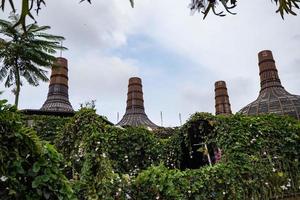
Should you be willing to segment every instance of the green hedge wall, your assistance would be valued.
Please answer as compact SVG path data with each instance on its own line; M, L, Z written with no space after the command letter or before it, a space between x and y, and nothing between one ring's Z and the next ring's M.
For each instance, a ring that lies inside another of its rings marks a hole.
M53 145L55 140L57 136L57 135L69 120L71 118L69 117L50 116L40 115L26 115L22 114L22 119L24 123L24 124L28 126L36 131L38 136L43 140L49 141Z
M54 199L76 199L72 188L68 180L62 172L63 166L64 168L62 155L57 152L53 146L46 142L41 141L34 130L28 128L23 125L20 114L16 110L15 108L8 105L6 105L6 101L2 100L0 102L0 199Z
M277 198L290 194L295 194L300 192L300 167L299 163L300 143L300 126L299 122L293 119L285 117L273 115L269 115L253 117L247 117L239 115L227 117L216 117L198 113L191 117L191 118L183 128L183 131L189 123L193 123L199 120L206 120L212 125L213 129L204 137L207 144L214 143L222 150L222 158L220 162L212 166L208 166L198 169L181 171L169 169L162 165L158 166L154 166L140 173L134 181L132 199L257 199L257 200Z
M0 101L0 197L6 199L91 199L118 200L133 199L144 200L161 199L168 200L179 199L186 200L229 199L246 200L250 199L259 200L275 199L300 192L299 154L300 150L300 122L284 116L268 115L249 117L239 115L227 116L215 116L205 113L195 113L182 127L174 129L164 129L152 132L140 127L136 128L119 128L108 125L104 118L96 114L95 110L91 108L83 108L72 117L64 120L58 117L49 117L35 116L35 124L32 129L24 125L24 118L12 107L6 105L5 101ZM221 160L211 166L206 162L201 163L197 169L188 169L195 160L193 156L201 156L202 162L208 153L213 157L211 148L221 148L222 155ZM203 149L203 145L198 148L194 147L194 140L208 146L208 151ZM37 130L39 136L54 143L56 147L39 139L35 130Z

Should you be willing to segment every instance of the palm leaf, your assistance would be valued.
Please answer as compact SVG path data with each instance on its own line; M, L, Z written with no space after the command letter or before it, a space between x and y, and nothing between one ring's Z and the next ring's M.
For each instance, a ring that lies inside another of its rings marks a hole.
M49 30L50 26L39 26L36 24L30 24L22 28L22 24L16 25L13 21L21 18L13 17L12 16L11 21L0 20L0 33L8 37L4 39L0 39L0 61L3 63L0 67L0 80L5 82L5 87L10 87L13 85L23 84L21 82L16 83L16 77L20 77L29 84L35 86L39 85L39 81L48 81L47 68L48 70L57 58L53 55L60 50L67 50L67 48L61 45L61 41L63 41L64 37L49 34L45 31Z

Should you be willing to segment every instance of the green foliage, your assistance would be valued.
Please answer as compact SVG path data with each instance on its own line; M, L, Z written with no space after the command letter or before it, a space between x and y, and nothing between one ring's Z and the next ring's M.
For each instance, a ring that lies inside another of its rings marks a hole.
M176 127L177 128L163 127L158 127L158 128L153 130L153 132L155 136L160 138L163 139L167 139L172 137L172 135L173 137L175 133L178 132L178 128Z
M0 193L1 199L75 199L72 188L69 182L62 172L62 164L63 159L61 154L58 153L52 145L41 141L33 130L23 126L20 115L16 111L15 107L9 107L3 99L0 103Z
M164 130L160 130L158 135L143 128L119 128L109 125L104 118L96 114L94 108L83 108L62 127L57 134L56 145L65 157L58 153L52 145L40 141L35 131L23 125L21 118L15 108L7 105L1 100L0 105L0 195L7 199L72 199L75 192L78 199L94 199L117 200L133 199L146 200L160 199L169 200L202 200L243 199L266 200L300 192L300 166L299 162L300 144L300 123L292 118L274 115L265 115L254 117L248 117L239 115L227 116L215 116L205 113L197 113L191 116L188 122L179 129L169 130L171 134L166 138ZM195 151L192 145L191 134L207 145L213 144L222 150L222 159L212 166L206 165L197 169L188 169L182 170L184 163L185 149L189 151ZM48 118L42 119L46 126ZM71 183L65 177L62 172L66 174Z
M36 23L27 25L22 28L15 25L18 17L12 14L10 21L0 20L0 35L3 39L0 40L0 60L2 63L0 67L0 81L5 80L5 87L15 86L14 92L15 94L15 105L18 106L20 89L22 85L22 78L26 80L30 85L37 86L40 81L48 81L47 73L46 69L50 67L56 59L53 55L58 50L65 50L66 48L61 46L60 42L65 39L63 37L49 34L44 32L51 28L48 26L38 26Z
M52 144L54 144L54 142L57 137L57 135L62 129L69 120L69 117L50 116L40 115L22 115L22 119L24 122L24 124L30 127L36 131L38 136L43 140L45 140L51 143Z
M180 130L181 134L181 139L183 143L184 141L184 145L188 150L191 155L192 151L191 136L189 136L189 129L195 129L196 133L199 138L199 139L204 141L207 136L212 134L214 130L214 126L216 119L216 117L209 113L195 113L195 114L191 116L187 122L182 126ZM208 122L207 124L199 123L200 122L204 121L202 122ZM212 141L208 142L212 144ZM193 126L197 125L196 126L196 127Z
M133 190L132 195L133 199L147 200L154 199L162 199L166 200L179 199L188 199L186 195L188 191L187 189L188 181L183 178L185 172L176 169L172 170L167 169L164 165L160 165L151 167L147 170L140 173L135 180L132 186Z
M225 117L221 116L215 117L211 115L196 113L190 119L182 128L185 129L199 120L206 120L214 127L210 132L202 133L206 143L216 143L222 150L222 158L220 162L212 166L207 166L199 169L180 171L176 170L171 170L161 165L157 167L152 167L140 173L137 177L132 187L134 192L132 194L133 199L213 199L254 199L265 200L273 198L277 198L289 194L295 194L299 192L300 181L299 164L300 142L300 127L299 121L283 116L271 115L267 115L255 117L247 117L239 115Z
M161 144L159 140L153 135L153 133L143 128L128 128L123 130L116 128L110 128L105 135L107 139L106 147L109 157L112 159L115 170L120 173L128 173L131 175L137 174L140 170L145 169L152 164L158 164L161 157L162 152L160 152L160 148Z
M81 108L81 110L75 114L65 126L59 134L56 141L56 145L59 150L66 158L67 162L72 163L73 172L73 176L76 175L76 176L80 173L82 166L82 162L86 152L86 145L92 145L90 144L85 144L89 139L91 137L95 134L104 132L106 126L108 126L106 122L104 121L102 117L98 116L93 109L87 108Z
M177 140L173 140L177 137L166 139L161 139L157 137L151 132L143 128L129 128L125 129L109 126L102 117L98 116L92 108L81 108L62 130L57 139L57 147L64 155L69 167L65 169L69 178L75 180L75 186L78 196L82 198L91 198L110 199L114 196L119 198L126 196L127 185L130 180L137 175L140 171L145 169L152 165L157 165L161 162L165 162L166 165L173 168L179 165L178 160L180 153L180 145L176 145Z
M69 122L65 126L58 136L56 144L61 153L62 152L66 159L67 166L65 170L69 178L73 179L75 191L80 199L111 199L114 187L114 179L119 176L114 174L109 160L106 155L106 150L99 141L105 140L103 134L107 128L107 122L101 117L96 114L94 109L90 108L81 108Z

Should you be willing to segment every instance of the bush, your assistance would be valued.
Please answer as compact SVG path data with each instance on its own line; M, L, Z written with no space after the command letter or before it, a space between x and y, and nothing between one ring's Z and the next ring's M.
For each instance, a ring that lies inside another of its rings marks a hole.
M26 128L21 122L20 116L13 107L8 106L1 100L0 105L0 142L1 146L0 157L0 196L6 199L72 199L74 191L79 199L97 199L114 200L137 199L144 200L160 199L169 200L202 200L243 199L266 200L300 192L299 154L300 150L300 122L284 116L268 115L247 117L242 115L224 116L215 116L205 113L196 113L180 128L151 132L143 128L119 128L109 125L104 118L96 114L94 108L81 108L64 126L56 125L61 129L51 129L51 137L57 136L55 144L65 158L64 164L62 154L57 153L53 146L40 140L32 129ZM221 149L221 159L215 159L215 150ZM70 183L62 173L62 170L72 183L73 191ZM40 134L46 136L46 130L41 130ZM52 122L46 122L45 127L50 126Z
M119 197L128 195L129 191L127 193L118 191L125 183L137 175L140 171L145 169L152 165L157 165L165 160L165 164L173 168L179 165L178 161L180 146L176 145L176 137L168 139L161 139L157 137L151 132L143 128L129 128L125 129L110 126L104 121L102 117L98 116L92 108L82 108L65 126L57 139L57 147L64 155L69 167L66 172L69 178L75 180L78 195L84 199L87 198L98 197L102 199L111 199L114 195Z
M0 103L0 193L1 199L75 199L71 186L69 182L62 172L63 165L62 161L63 161L62 155L57 152L53 146L40 140L36 134L36 132L31 129L27 128L22 125L22 121L20 115L15 108L5 104L7 102L3 100Z
M24 115L23 113L22 118L24 120L24 124L29 125L30 128L34 129L37 133L38 136L43 140L49 141L52 145L57 137L57 135L69 120L69 117L50 116L40 115Z
M254 117L247 117L239 115L227 117L215 117L204 114L196 113L182 129L182 134L186 133L186 137L188 137L187 130L191 127L199 132L201 140L207 144L215 144L222 149L222 160L213 166L206 166L199 169L189 169L182 171L176 169L171 170L162 165L155 167L154 166L140 173L137 177L132 187L132 199L139 199L228 199L253 199L266 200L283 196L290 194L297 194L300 190L299 162L300 144L300 128L299 121L286 117L274 115L269 115ZM189 144L190 139L184 139L186 144ZM197 123L200 121L205 121L208 123ZM209 127L208 124L212 127L206 129L202 127Z

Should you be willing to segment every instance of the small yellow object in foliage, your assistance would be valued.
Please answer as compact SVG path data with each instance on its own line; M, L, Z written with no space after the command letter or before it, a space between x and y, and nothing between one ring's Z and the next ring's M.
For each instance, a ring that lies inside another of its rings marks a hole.
M279 172L276 174L280 177L283 177L284 175L284 173L283 172Z

